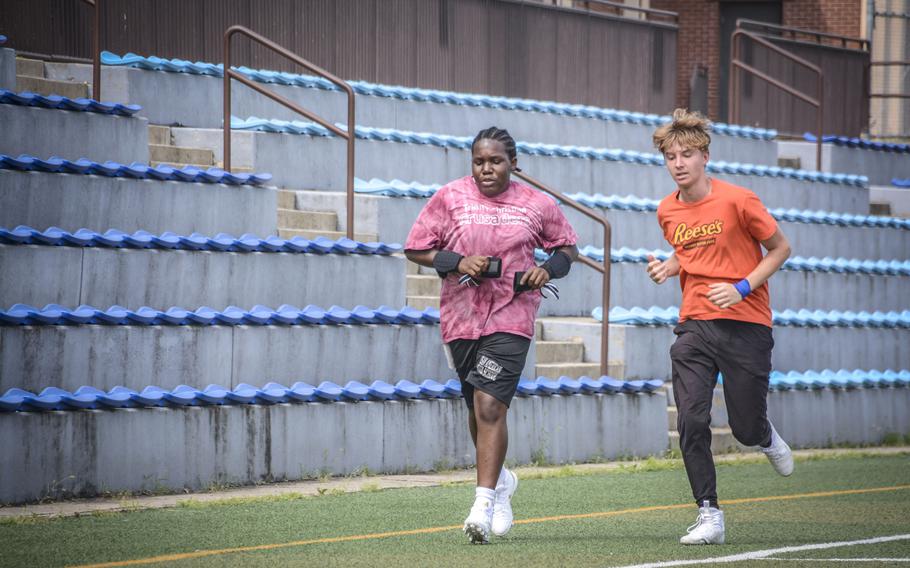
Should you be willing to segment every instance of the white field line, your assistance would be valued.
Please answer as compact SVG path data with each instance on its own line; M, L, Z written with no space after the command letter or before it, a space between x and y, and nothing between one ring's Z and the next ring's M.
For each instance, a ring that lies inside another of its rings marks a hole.
M846 541L812 544L755 551L728 556L688 560L681 560L631 565L623 568L656 568L713 563L730 563L749 560L763 559L774 555L795 552L843 547L906 540L910 540L910 534L900 534L853 541Z
M783 561L806 562L864 562L887 563L910 562L910 558L835 558L827 559L805 558L789 558L767 557L756 560Z

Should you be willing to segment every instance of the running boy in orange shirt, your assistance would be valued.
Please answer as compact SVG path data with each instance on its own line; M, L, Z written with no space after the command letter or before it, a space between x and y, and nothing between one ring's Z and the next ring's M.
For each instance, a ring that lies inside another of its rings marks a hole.
M683 544L722 544L724 540L724 513L718 508L715 469L711 448L710 412L718 371L722 372L724 395L733 436L743 445L760 447L778 473L787 477L793 470L792 453L767 418L767 398L773 343L767 280L781 267L791 253L789 243L766 208L752 191L706 176L710 139L707 120L699 114L676 108L671 123L659 127L653 136L654 144L664 156L667 168L678 189L661 201L657 213L659 223L674 252L665 262L649 257L648 274L657 285L678 274L682 291L679 323L674 331L677 337L671 349L673 393L677 408L681 451L693 495L699 507L699 519L679 541Z

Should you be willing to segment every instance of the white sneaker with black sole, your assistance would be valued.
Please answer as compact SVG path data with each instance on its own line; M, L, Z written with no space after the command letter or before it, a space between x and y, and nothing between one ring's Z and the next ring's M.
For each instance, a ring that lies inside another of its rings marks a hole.
M489 538L491 531L493 512L493 504L492 500L477 498L469 514L464 523L463 531L468 537L472 544L485 544L489 542Z
M771 429L771 445L767 448L761 448L762 452L764 453L777 473L783 476L787 476L791 475L794 469L794 462L791 450L787 443L779 436L773 425L769 422Z
M504 483L497 485L493 508L491 529L493 534L497 536L504 536L509 532L513 523L513 514L511 504L511 499L518 487L518 479L516 474L510 470L504 469Z
M709 502L705 501L703 507L699 508L699 515L696 523L691 526L686 530L688 534L680 538L680 544L691 545L724 544L725 539L724 512L719 509L710 506Z

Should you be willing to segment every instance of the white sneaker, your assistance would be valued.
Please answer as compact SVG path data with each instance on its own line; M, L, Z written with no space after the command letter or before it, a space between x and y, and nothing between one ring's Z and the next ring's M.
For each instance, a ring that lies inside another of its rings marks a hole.
M489 542L489 537L491 530L493 510L493 501L486 499L476 499L467 518L465 519L463 530L472 544L485 544Z
M771 429L771 445L767 448L760 448L766 456L777 473L783 476L788 476L792 474L794 467L794 463L791 450L787 443L779 436L773 425L769 422Z
M724 544L725 537L724 518L724 512L716 508L710 507L706 500L703 507L699 508L699 516L695 524L686 529L688 534L680 538L680 543L688 545L719 544Z
M518 487L518 479L516 474L510 470L505 470L506 477L505 482L501 485L497 485L492 515L492 524L491 529L493 534L497 536L502 536L506 534L510 531L513 521L513 516L511 504L511 499Z

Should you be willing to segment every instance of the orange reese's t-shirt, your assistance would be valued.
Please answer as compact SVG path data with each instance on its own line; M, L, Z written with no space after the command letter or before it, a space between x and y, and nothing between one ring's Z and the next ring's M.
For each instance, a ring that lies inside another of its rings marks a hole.
M746 277L758 264L763 256L760 242L768 239L776 232L777 224L755 193L744 188L712 178L710 195L695 203L688 203L678 200L679 190L662 199L657 210L658 220L667 241L673 246L681 268L679 277L682 291L682 304L680 308L680 322L688 320L730 319L756 323L770 327L772 322L767 282L753 291L742 301L727 309L718 308L707 297L710 284L722 282L735 283Z

